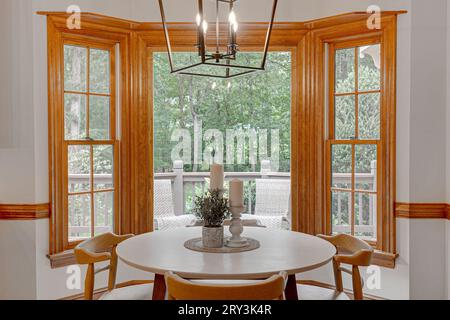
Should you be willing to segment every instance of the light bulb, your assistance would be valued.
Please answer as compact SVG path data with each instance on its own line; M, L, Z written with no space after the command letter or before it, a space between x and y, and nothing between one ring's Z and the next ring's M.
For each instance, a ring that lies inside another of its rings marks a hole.
M199 26L201 25L201 15L198 13L196 17L196 21L198 27Z
M230 24L233 24L237 22L236 14L235 14L234 10L232 10L229 15L229 20Z
M206 33L208 29L208 24L206 20L204 20L203 23L203 29L204 33Z
M233 25L233 29L235 33L238 31L239 25L236 21Z
M231 82L228 82L227 88L230 89L231 87Z

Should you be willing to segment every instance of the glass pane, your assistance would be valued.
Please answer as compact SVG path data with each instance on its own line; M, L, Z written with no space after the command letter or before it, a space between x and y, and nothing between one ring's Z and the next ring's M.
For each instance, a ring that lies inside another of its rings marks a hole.
M269 52L267 59L267 72L259 73L254 76L238 77L227 80L199 77L171 75L167 52L155 52L153 56L154 110L154 163L155 179L159 180L174 172L174 166L181 168L195 180L195 187L189 181L184 184L184 190L173 190L173 194L184 193L184 201L175 207L176 215L192 212L195 195L201 195L202 191L207 191L209 184L204 177L209 178L210 162L224 163L226 172L243 172L243 174L257 174L264 170L285 181L289 184L291 163L291 121L292 57L290 52ZM245 183L245 199L246 213L253 214L256 206L255 185L254 181ZM198 58L195 53L174 53L176 67ZM243 53L238 55L246 64L257 65L261 53ZM289 210L289 197L284 197L280 206ZM155 206L160 207L159 201L155 198ZM193 101L195 105L195 110L191 109Z
M69 91L86 92L86 80L87 58L87 50L86 48L64 45L64 90Z
M381 58L380 45L373 45L371 46L365 46L358 48L359 56L359 65L358 69L359 85L359 91L365 91L380 90L381 68Z
M114 161L114 157L113 146L107 145L102 146L93 146L94 168L94 190L114 189L114 181L113 177L114 167L113 165Z
M332 145L332 188L347 189L352 189L352 149L351 145Z
M335 139L340 140L350 140L354 139L356 135L355 124L355 96L340 96L336 97L335 102Z
M91 197L90 193L85 195L77 195L69 196L69 240L70 242L87 239L91 237Z
M90 138L97 140L110 140L110 101L109 97L97 96L90 96Z
M380 93L375 93L371 94L363 94L359 96L359 139L363 140L366 139L376 140L380 139L380 129L381 125L380 120Z
M90 92L94 93L109 94L110 92L110 62L109 51L94 49L90 49Z
M332 225L332 234L338 234L342 233L347 234L351 234L351 223L350 225L351 217L351 193L341 192L332 192L332 205L331 209Z
M68 146L68 187L69 193L73 193L86 192L91 190L90 171L90 146Z
M94 194L94 213L95 225L94 230L95 236L109 232L113 232L113 225L114 197L114 192L104 192L102 193L98 193Z
M377 229L376 225L377 209L377 196L375 195L359 193L355 193L355 236L362 238L366 240L376 240Z
M65 115L65 140L83 140L87 137L86 126L86 96L77 94L65 94L65 105L64 109Z
M356 91L355 88L355 51L354 47L349 49L336 50L335 65L335 77L336 93L352 93Z
M377 145L355 145L355 182L356 186L355 189L360 190L373 191L377 191Z

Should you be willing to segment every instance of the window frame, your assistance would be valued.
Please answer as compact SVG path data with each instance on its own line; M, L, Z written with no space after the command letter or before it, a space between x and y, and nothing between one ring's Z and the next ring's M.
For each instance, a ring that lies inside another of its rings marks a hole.
M328 51L326 56L328 61L327 84L327 95L328 99L325 112L327 116L325 141L325 200L326 204L325 221L326 234L332 235L332 195L333 191L332 184L332 145L352 145L352 184L351 195L352 211L349 218L351 227L351 233L354 234L355 216L355 200L354 195L359 193L355 185L355 145L377 145L377 185L376 196L377 209L376 216L377 221L376 236L376 241L366 241L376 249L378 254L387 253L396 255L395 242L395 220L392 201L392 197L395 197L395 190L388 190L387 185L395 185L395 177L390 175L386 169L394 164L394 175L395 175L395 144L391 144L395 139L395 93L392 88L386 85L392 83L392 62L396 56L394 48L387 44L385 34L381 33L366 34L362 33L351 38L336 39L327 41ZM358 54L355 55L355 91L346 95L355 96L355 139L351 140L335 139L335 97L341 95L336 92L335 62L336 52L342 49L354 49L356 54L360 46L380 45L380 60L381 64L380 75L380 90L360 91L358 84ZM380 93L380 138L370 140L358 139L359 126L358 113L359 109L358 96L367 93ZM366 191L361 193L370 194ZM395 69L393 75L395 76Z
M76 263L72 250L76 243L69 244L65 196L67 182L65 176L67 169L64 159L64 140L65 134L64 121L64 43L69 43L104 48L113 48L115 75L114 84L110 90L116 90L112 97L115 101L115 117L111 114L109 119L121 119L116 122L115 143L116 147L114 156L115 164L114 178L116 182L115 202L114 231L119 234L138 234L151 231L148 221L149 211L148 207L135 205L143 198L139 195L147 190L139 179L146 174L145 160L136 160L145 150L148 143L143 141L144 137L133 133L130 129L133 125L140 132L149 132L147 122L138 119L143 119L148 106L143 99L133 99L141 89L142 81L136 77L131 77L131 72L137 72L129 67L132 60L130 50L136 44L132 40L132 27L125 21L92 14L83 14L82 30L68 28L67 21L71 15L55 12L57 13L39 13L47 16L48 105L48 143L49 165L49 195L50 209L48 258L53 269Z
M369 39L354 40L335 43L330 43L328 48L329 70L328 74L329 80L328 121L328 135L326 151L326 156L327 170L326 181L327 185L326 189L327 233L332 233L332 210L333 192L341 192L350 193L351 197L351 211L349 215L351 234L355 236L355 195L362 194L376 195L377 209L375 217L377 221L376 240L365 240L375 248L380 249L378 242L382 235L380 230L381 212L380 200L382 202L382 194L380 194L381 182L380 170L377 170L376 179L377 182L376 191L357 190L355 181L356 171L355 150L357 146L375 145L377 148L377 166L383 158L381 154L385 129L383 119L385 115L381 107L382 96L383 62L382 45L380 37L373 37ZM358 48L369 45L380 45L380 60L382 63L380 70L380 90L360 91L359 86L359 68ZM359 101L362 94L380 93L380 139L376 140L364 139L360 139L359 134ZM336 145L351 145L351 166L352 186L350 190L344 191L332 187L332 148ZM355 97L355 137L348 139L336 139L335 122L336 98L340 96L350 96ZM336 52L343 49L354 49L354 53L355 91L347 93L336 93Z
M74 263L73 253L63 251L62 230L64 222L63 211L61 129L61 123L56 121L60 116L63 99L61 83L61 63L63 56L61 43L63 38L92 41L108 44L119 44L120 67L119 84L120 110L119 157L120 197L119 201L120 219L118 226L120 234L139 234L152 231L153 209L153 165L151 155L153 150L152 101L147 89L153 79L148 73L149 67L147 49L165 46L165 39L159 23L142 23L90 13L81 13L81 29L68 29L67 22L72 16L64 12L37 12L47 17L49 133L49 197L50 207L49 256L53 269ZM325 130L326 60L326 44L376 35L382 38L386 62L383 82L386 92L381 105L387 106L386 158L384 168L378 168L381 175L388 178L381 183L386 196L383 201L380 252L376 252L374 263L394 269L396 256L394 203L395 199L395 187L396 67L397 17L407 11L388 11L380 13L380 29L368 29L367 21L373 15L363 12L357 12L305 22L279 23L274 29L270 48L292 46L295 50L296 60L293 73L292 141L291 153L292 203L292 230L315 235L326 232L325 202L325 162L326 134ZM249 23L242 26L240 32L251 44L253 39L263 38L266 31L260 24ZM174 46L183 46L184 36L195 36L195 30L188 24L176 24L175 31L184 34L175 41Z
M64 69L65 58L63 55L62 64L63 64L61 77L63 93L63 98L68 94L76 94L85 96L86 112L86 139L77 139L67 140L65 136L65 106L63 101L61 116L63 118L56 121L62 121L63 126L62 135L63 161L63 213L64 217L63 236L63 250L69 250L74 248L84 240L70 241L69 235L70 231L69 222L69 197L75 195L90 195L91 236L95 234L95 194L98 194L110 192L114 192L113 207L113 229L115 233L119 232L119 174L118 162L119 158L119 146L117 138L116 93L117 82L116 81L116 44L108 44L97 41L63 37L62 41L63 53L66 46L80 47L86 49L86 87L85 91L81 92L65 89L65 74ZM89 191L73 193L69 192L69 177L68 166L69 162L68 155L70 146L89 146L90 150L90 186ZM94 167L94 146L113 146L113 189L95 190ZM89 134L90 130L90 99L92 96L97 97L109 97L109 139L96 140L91 138ZM91 92L90 83L90 54L91 50L100 50L109 52L109 94Z

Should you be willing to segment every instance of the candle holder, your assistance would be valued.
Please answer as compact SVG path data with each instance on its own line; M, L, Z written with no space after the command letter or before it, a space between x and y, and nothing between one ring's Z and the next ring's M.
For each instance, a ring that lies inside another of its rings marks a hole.
M231 206L230 209L232 216L231 224L229 230L232 235L233 236L226 241L226 246L232 248L240 248L248 246L250 244L246 238L242 238L241 236L244 230L243 225L241 218L241 213L245 211L245 207L241 206L239 207L235 207Z

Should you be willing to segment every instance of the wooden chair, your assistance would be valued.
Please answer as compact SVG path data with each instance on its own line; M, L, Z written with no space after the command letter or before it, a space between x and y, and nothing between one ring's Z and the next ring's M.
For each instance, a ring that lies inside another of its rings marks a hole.
M256 179L256 191L255 214L253 215L246 214L242 215L242 219L255 219L261 222L261 224L269 229L283 230L284 229L290 229L289 225L290 225L288 218L290 210L290 193L291 184L290 180L262 179Z
M342 277L342 271L352 276L354 300L363 300L363 281L360 274L359 267L365 267L370 266L374 249L364 241L352 236L344 234L340 234L335 236L330 236L318 235L318 236L334 245L337 249L337 254L333 259L333 268L336 286L336 291L330 289L305 285L299 285L298 288L300 300L349 300L348 296L344 292ZM341 264L352 265L352 271L341 266Z
M99 299L104 300L152 300L153 285L148 281L143 281L141 285L137 285L120 288L116 288L116 279L118 259L116 252L117 245L134 236L130 235L119 236L111 233L106 233L85 241L78 245L74 250L76 258L78 264L83 265L88 265L85 282L85 290L84 294L85 300L93 300L94 292L95 275L105 271L109 271L108 291ZM95 269L95 264L108 261L109 265L99 269Z
M165 230L169 230L178 228L185 227L192 224L196 221L196 217L192 214L188 214L176 215L175 212L173 200L172 184L172 180L154 180L154 222L155 230L161 231Z
M229 300L233 301L252 300L284 300L284 293L287 276L284 272L263 281L230 281L225 284L215 284L214 281L188 281L172 273L165 274L169 300Z

